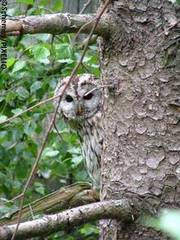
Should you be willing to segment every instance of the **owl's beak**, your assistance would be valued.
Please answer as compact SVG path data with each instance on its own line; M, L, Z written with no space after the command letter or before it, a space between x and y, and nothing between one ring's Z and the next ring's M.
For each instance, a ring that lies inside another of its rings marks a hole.
M82 115L84 111L83 105L80 103L78 103L76 107L76 114L78 115Z

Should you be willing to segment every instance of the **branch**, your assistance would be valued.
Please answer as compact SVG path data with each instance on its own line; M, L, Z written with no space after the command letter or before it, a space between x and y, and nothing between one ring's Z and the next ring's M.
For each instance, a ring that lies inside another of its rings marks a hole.
M96 15L92 14L81 14L57 13L55 14L48 14L41 16L16 17L16 19L14 20L8 20L7 18L5 25L5 31L7 35L14 35L14 33L19 34L21 33L26 34L30 33L31 34L42 33L59 34L72 32L70 33L76 33L81 28L81 32L84 33L89 33L91 30L96 20ZM104 37L109 34L109 29L110 25L106 19L107 18L103 17L98 24L93 34L97 34ZM3 24L1 20L0 23L0 33L3 29Z
M23 207L22 211L21 222L24 222L28 220L32 219L32 215L35 216L39 215L56 213L65 209L81 205L84 205L90 203L97 202L99 199L98 193L91 189L91 185L88 183L76 183L69 186L62 187L62 188L43 197L30 203ZM17 219L19 214L19 210L13 212L9 217L5 217L1 219L0 220L0 226L4 225L8 225L17 223Z
M92 220L94 220L106 218L117 219L125 221L133 221L132 214L132 210L126 198L121 200L113 200L94 203L78 207L67 210L57 214L51 215L47 215L42 218L36 220L25 222L20 224L18 230L16 234L16 239L25 239L37 236L42 236L49 235L60 230L62 228L64 228L70 225L72 226L76 226ZM16 224L12 225L6 225L0 228L0 239L6 240L10 240L12 235L16 228Z

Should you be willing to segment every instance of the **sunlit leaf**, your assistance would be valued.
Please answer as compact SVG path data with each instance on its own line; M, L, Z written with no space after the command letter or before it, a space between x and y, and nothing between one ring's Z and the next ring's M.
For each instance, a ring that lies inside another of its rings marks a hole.
M34 184L36 192L40 193L40 194L44 195L45 191L45 188L43 184L39 182L35 182Z
M180 211L177 210L177 211L174 210L164 211L160 218L160 227L163 231L167 233L173 237L178 240L180 240Z
M39 81L36 81L31 85L30 89L31 93L33 93L37 91L37 90L41 88L42 84L43 83Z
M13 73L17 72L17 71L21 70L26 66L26 62L22 60L18 60L20 61L17 61L14 65L12 72Z
M23 109L18 108L16 109L11 110L11 112L15 114L19 114L23 112Z
M59 153L59 151L58 150L54 150L51 148L46 148L44 151L44 156L47 157L54 157L58 155Z
M7 61L7 67L11 67L15 62L15 58L8 58Z
M2 122L6 120L7 118L8 117L4 115L0 115L0 122Z
M16 0L17 3L22 3L29 4L33 4L34 2L34 0Z
M33 54L35 59L37 60L35 61L38 61L42 63L49 63L49 62L48 56L50 55L50 51L45 47L41 46L36 46L31 49L31 50Z
M17 94L19 99L22 100L27 99L29 97L29 93L26 88L22 87L18 87L16 91Z

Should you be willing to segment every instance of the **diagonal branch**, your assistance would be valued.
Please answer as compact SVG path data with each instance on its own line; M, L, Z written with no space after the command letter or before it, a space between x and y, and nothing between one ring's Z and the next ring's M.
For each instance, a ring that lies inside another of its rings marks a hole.
M103 219L103 218L120 219L124 221L133 221L132 209L129 203L125 198L121 200L113 200L94 203L74 208L64 211L60 213L51 215L47 215L42 218L37 219L32 221L25 222L20 224L18 230L16 234L16 239L25 239L37 236L49 235L60 230L61 229L66 227L70 225L72 226L76 226L92 220ZM16 228L16 224L12 225L7 225L0 227L0 239L9 240L13 234Z

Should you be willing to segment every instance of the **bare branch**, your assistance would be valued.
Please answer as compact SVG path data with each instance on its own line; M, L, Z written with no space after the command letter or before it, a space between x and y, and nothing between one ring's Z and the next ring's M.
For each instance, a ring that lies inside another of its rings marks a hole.
M70 225L72 226L76 226L89 221L97 219L109 218L114 219L121 219L124 221L133 221L132 214L132 210L126 198L121 200L113 200L94 203L78 207L67 210L60 213L51 215L47 215L42 218L36 220L25 222L20 224L18 230L16 234L16 239L25 239L37 236L43 236L51 234L58 231L62 228L64 228ZM16 224L12 225L7 225L0 227L0 239L7 240L11 239L11 237L16 228Z
M38 16L18 17L17 16L15 20L6 20L6 35L10 35L15 32L17 36L18 31L19 33L20 34L26 34L31 33L29 34L44 33L57 34L73 32L77 33L79 29L83 26L84 26L82 30L80 31L83 33L89 33L91 30L96 20L96 15L92 14L81 14L57 13L55 14L46 14L42 16ZM99 35L101 36L105 36L108 34L109 30L109 24L105 17L103 18L102 18L95 30L94 33ZM2 31L2 21L0 21L0 31Z

